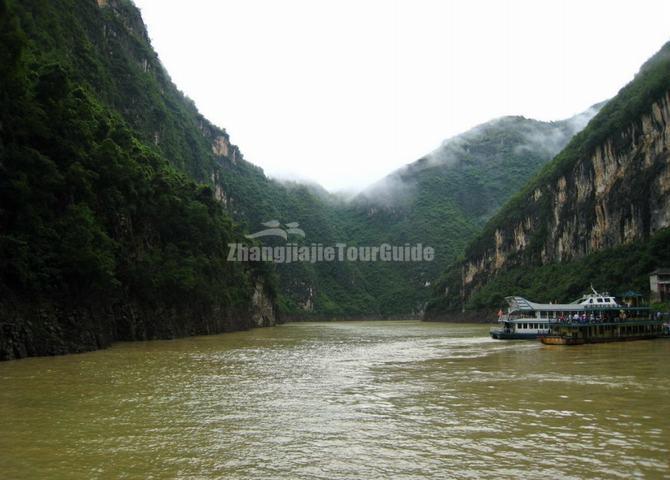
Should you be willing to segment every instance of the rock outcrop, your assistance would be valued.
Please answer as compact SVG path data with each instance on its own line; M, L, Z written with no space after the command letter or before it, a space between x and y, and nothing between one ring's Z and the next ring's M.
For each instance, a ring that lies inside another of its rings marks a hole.
M471 256L465 261L462 285L466 294L500 270L516 264L538 260L543 264L574 259L605 248L647 239L655 231L670 226L670 91L653 104L647 113L620 133L616 141L611 138L597 147L591 155L579 162L566 174L533 190L522 200L527 206L525 215L512 222L497 225L487 247L480 254ZM537 252L527 252L531 245L537 248Z

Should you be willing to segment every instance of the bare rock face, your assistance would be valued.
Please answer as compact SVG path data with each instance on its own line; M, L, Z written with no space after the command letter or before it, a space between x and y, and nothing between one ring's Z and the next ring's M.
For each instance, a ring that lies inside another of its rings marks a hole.
M467 258L463 267L462 284L466 297L499 270L533 260L542 264L578 258L602 249L646 239L658 230L670 226L670 92L666 92L650 109L635 122L594 149L592 154L578 161L569 172L533 190L523 199L525 215L497 228L486 241L487 247L477 255Z
M252 297L252 315L253 327L264 327L276 325L278 321L274 303L266 291L263 283L259 281L256 283L255 290Z
M300 306L304 312L312 312L314 308L314 291L313 287L309 286L308 286L306 290L307 296L306 294L306 298L303 303L302 302Z
M229 152L230 143L226 137L221 135L216 137L213 142L212 146L212 150L215 155L220 156L228 156Z

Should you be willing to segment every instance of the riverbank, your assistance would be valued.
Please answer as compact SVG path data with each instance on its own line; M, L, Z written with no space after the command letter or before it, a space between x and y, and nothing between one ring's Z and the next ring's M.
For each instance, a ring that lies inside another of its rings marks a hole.
M143 304L136 302L107 303L102 301L74 305L42 299L8 301L7 297L0 302L0 361L40 356L53 356L87 352L106 348L117 342L171 339L248 330L252 328L271 326L282 323L273 303L261 290L257 290L250 305L238 307L219 305L190 305L172 306L164 304Z

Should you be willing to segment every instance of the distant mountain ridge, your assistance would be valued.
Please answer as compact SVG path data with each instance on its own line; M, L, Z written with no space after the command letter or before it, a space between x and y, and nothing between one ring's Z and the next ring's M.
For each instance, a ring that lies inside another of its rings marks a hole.
M543 122L517 116L495 119L445 141L439 148L415 162L399 169L362 192L347 207L347 237L373 244L390 241L422 243L436 248L436 261L407 265L380 265L363 271L385 314L420 314L432 290L430 286L448 264L460 255L467 242L476 235L488 219L546 163L552 159L602 106L602 102L569 119L553 122Z
M389 183L410 183L425 170L434 172L466 163L476 163L479 157L483 157L488 165L498 160L502 160L502 151L498 151L494 142L499 141L499 147L510 148L505 142L513 143L514 153L519 154L526 152L531 155L543 152L552 157L560 151L576 133L583 129L590 120L602 107L607 102L601 102L574 116L564 120L549 122L545 122L518 116L509 116L497 118L484 123L444 141L440 147L414 162L402 167L366 188L356 197L355 201L386 204L395 199L391 196L384 196L386 192L395 193ZM514 132L514 138L503 138L501 134ZM485 139L491 139L490 143L486 144ZM382 197L380 202L377 197Z

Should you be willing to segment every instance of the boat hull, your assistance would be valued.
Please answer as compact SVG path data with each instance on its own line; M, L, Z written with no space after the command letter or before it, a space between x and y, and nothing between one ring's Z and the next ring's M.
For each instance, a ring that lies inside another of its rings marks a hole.
M576 338L566 337L555 335L545 336L540 337L541 343L548 345L577 345L586 343L583 338Z
M504 340L535 340L540 338L541 334L537 333L527 333L511 332L507 332L500 330L490 330L490 335L493 339Z
M628 341L653 339L661 337L663 335L624 336L618 337L589 337L585 338L569 337L558 335L546 335L540 337L541 342L546 345L576 345L600 343L606 343Z

